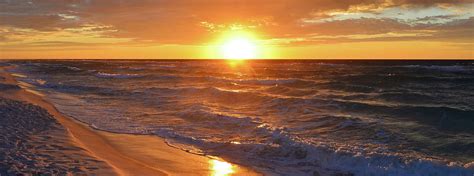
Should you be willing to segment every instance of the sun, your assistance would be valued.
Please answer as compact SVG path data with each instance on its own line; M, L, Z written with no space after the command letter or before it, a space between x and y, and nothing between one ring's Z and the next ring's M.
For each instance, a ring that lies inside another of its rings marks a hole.
M254 40L251 36L239 35L235 35L233 36L229 36L225 38L222 42L220 46L220 54L224 59L241 60L249 59L253 59L258 57L258 46L256 40Z
M244 38L236 38L230 40L223 44L221 50L222 56L226 59L249 59L256 58L256 47L255 43L254 43L248 39Z
M260 59L273 56L268 53L274 53L269 44L267 40L260 38L261 33L257 31L241 29L237 30L222 31L216 34L214 39L206 49L207 55L213 58L220 59L224 59L229 60L234 62L239 61L239 62L250 59Z

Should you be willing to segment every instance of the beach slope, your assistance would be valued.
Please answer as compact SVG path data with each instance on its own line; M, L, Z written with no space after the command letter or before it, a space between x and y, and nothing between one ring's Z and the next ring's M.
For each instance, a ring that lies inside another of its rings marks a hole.
M95 130L84 124L63 115L50 103L44 100L40 93L20 87L14 78L5 70L8 66L3 66L0 70L0 133L7 134L0 138L0 162L0 175L16 175L20 173L39 174L61 174L112 175L210 175L218 173L231 173L239 175L260 175L251 170L237 165L228 163L218 158L214 159L204 156L191 154L167 145L163 139L155 136L121 134L117 134Z

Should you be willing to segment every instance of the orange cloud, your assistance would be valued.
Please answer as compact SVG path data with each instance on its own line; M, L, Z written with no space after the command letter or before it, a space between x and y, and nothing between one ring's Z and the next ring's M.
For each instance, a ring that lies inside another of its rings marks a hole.
M0 49L7 50L39 47L43 48L74 47L81 48L85 45L95 45L105 47L120 46L193 45L205 45L216 38L222 31L242 29L258 33L261 39L272 45L291 46L310 46L326 44L365 42L422 41L444 42L452 47L455 43L465 46L474 44L474 14L472 10L473 2L469 0L357 0L345 1L323 0L296 0L292 1L282 0L206 0L144 0L124 1L102 0L44 0L40 1L22 0L0 0Z

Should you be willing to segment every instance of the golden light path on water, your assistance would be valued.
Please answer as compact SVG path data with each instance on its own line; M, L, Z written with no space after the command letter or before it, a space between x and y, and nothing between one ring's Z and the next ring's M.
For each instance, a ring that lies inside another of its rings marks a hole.
M233 69L237 67L241 66L246 63L243 61L245 60L235 59L228 59L227 62L229 66Z
M224 161L221 161L213 159L209 161L211 166L212 174L210 175L215 176L225 176L232 175L235 171L234 167L233 165L229 163Z

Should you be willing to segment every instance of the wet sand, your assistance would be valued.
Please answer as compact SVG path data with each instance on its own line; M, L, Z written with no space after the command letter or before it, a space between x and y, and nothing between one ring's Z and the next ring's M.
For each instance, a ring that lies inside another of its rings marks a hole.
M60 171L64 170L72 174L79 173L105 175L223 175L227 174L244 175L261 175L247 168L233 164L228 163L220 159L214 159L204 156L196 155L168 146L163 139L155 136L140 135L118 134L95 130L86 125L79 122L62 114L50 103L44 100L41 95L37 92L21 88L11 75L4 71L5 67L0 69L0 98L7 99L15 104L22 104L27 107L38 107L32 109L42 109L48 112L42 116L50 116L55 119L52 123L57 125L56 130L47 129L46 135L30 134L28 136L40 138L42 140L25 140L27 148L34 145L28 143L36 142L38 146L47 145L54 143L55 147L42 151L28 150L22 152L32 156L24 161L16 161L25 166L31 170L18 169L19 172L23 172L34 173L36 165L32 165L28 166L28 161L37 161L42 154L47 154L49 159L46 163L50 162L49 166L54 169L54 164L61 160L61 156L70 156L68 159L72 160L75 165L69 164L61 165ZM9 157L15 160L15 154L7 157ZM29 118L39 118L33 114ZM12 129L13 131L24 130L26 129ZM75 155L69 155L74 152L78 153ZM40 110L32 110L35 112ZM12 166L7 164L7 167Z

